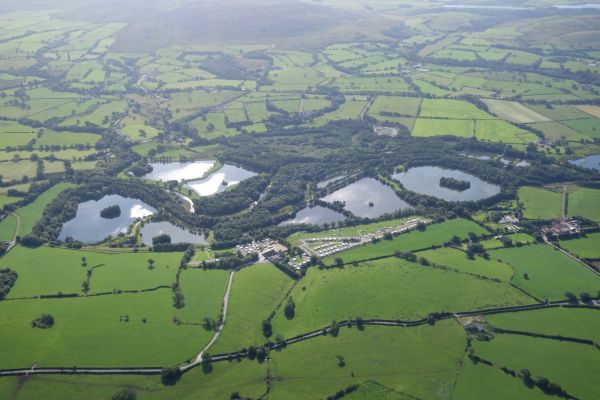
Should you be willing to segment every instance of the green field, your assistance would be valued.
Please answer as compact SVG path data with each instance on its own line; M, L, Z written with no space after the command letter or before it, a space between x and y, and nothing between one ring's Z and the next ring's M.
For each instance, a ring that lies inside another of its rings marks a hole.
M573 254L585 259L596 259L600 258L600 233L596 232L594 233L590 233L585 235L585 237L568 240L560 240L560 246L568 251Z
M485 276L494 279L499 279L503 281L508 281L512 278L513 272L512 268L508 264L492 260L486 260L482 257L478 256L472 260L468 259L465 252L453 248L445 247L434 250L430 250L418 253L418 257L423 257L432 262L441 265L446 266L459 271L477 275Z
M261 322L268 318L270 313L274 311L294 282L286 275L270 264L257 264L241 270L235 275L229 305L228 314L225 327L217 343L211 351L216 354L240 350L251 345L261 345L267 340L263 335ZM241 336L240 332L245 332Z
M574 191L569 193L568 198L568 214L574 216L581 216L585 218L600 222L600 207L598 206L600 203L600 190L587 188L578 188Z
M426 231L414 231L402 234L393 238L393 240L382 240L374 244L367 244L350 249L338 254L327 257L323 259L324 263L329 265L333 264L334 258L340 258L346 263L358 260L367 260L376 257L388 255L392 255L397 251L405 252L428 248L432 246L438 246L449 240L455 235L465 238L471 232L481 235L489 233L484 228L470 221L462 219L453 219L442 223L427 226Z
M591 340L595 342L600 341L600 321L597 309L583 309L565 308L564 307L522 312L498 314L486 317L486 320L496 327L504 329L537 333L545 335L560 336Z
M0 325L11 328L0 331L0 349L3 355L2 368L14 368L34 365L45 366L95 365L104 366L157 366L174 364L192 357L208 340L211 334L198 325L174 324L173 318L177 311L172 307L171 289L163 289L155 292L63 299L3 301L0 305ZM45 313L54 315L55 325L48 330L31 328L31 321ZM220 309L204 310L198 307L198 311L216 317Z
M538 244L507 249L494 250L489 252L492 259L499 259L511 265L515 271L513 280L514 284L542 300L560 300L566 298L565 293L570 291L578 295L583 292L597 293L600 283L600 277L578 262L547 245Z
M17 217L13 214L8 214L0 223L0 241L9 241L14 239L17 228Z
M425 268L415 264L394 258L363 263L356 267L348 266L342 269L309 269L306 275L295 287L291 294L296 306L296 314L294 319L288 320L280 309L273 321L274 331L287 337L327 326L331 321L357 317L411 320L423 318L432 312L446 311L455 312L531 303L532 300L507 284L478 278L463 273L432 268Z
M355 329L341 328L338 337L325 336L291 346L280 352L272 353L271 367L274 374L280 378L274 386L272 394L275 399L293 399L324 398L352 384L374 381L391 389L415 398L441 399L450 397L458 365L464 352L465 336L460 326L454 322L448 321L436 325L411 328L366 327L362 332ZM343 356L345 364L343 367L338 366L338 356ZM397 362L400 360L412 360L409 362ZM390 353L395 355L389 358Z
M514 370L529 369L533 377L544 377L558 384L570 394L579 398L595 398L600 395L600 390L597 385L590 384L597 374L597 368L600 363L600 353L589 346L555 340L541 339L524 336L510 335L499 335L489 342L478 342L474 344L475 354L487 360L492 361L495 365L508 367Z
M518 193L519 200L523 205L523 214L526 219L535 219L548 220L560 217L562 214L563 192L553 191L535 187L520 187Z

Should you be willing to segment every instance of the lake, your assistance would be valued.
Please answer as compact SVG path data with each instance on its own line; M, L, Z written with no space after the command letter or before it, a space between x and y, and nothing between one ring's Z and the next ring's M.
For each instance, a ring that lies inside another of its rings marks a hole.
M294 218L284 221L279 224L280 226L294 224L306 224L323 225L327 222L329 224L345 220L346 218L343 214L322 206L317 206L313 207L306 207L297 212Z
M68 236L85 243L95 243L100 242L107 238L109 235L116 236L121 233L126 233L131 225L136 219L145 217L156 213L156 209L137 199L127 198L117 195L107 195L97 201L93 200L81 203L78 206L75 218L69 221L64 224L58 239L65 240ZM111 219L101 218L100 213L103 209L113 205L118 205L121 209L121 215L117 218Z
M143 176L143 178L156 181L176 181L197 179L201 178L215 165L215 161L200 161L185 163L178 162L166 163L155 163L149 164L153 167L153 171Z
M203 244L207 243L204 235L195 234L186 230L176 226L169 222L165 221L159 222L151 222L146 224L139 230L142 237L142 242L147 245L152 245L152 240L153 238L162 234L170 235L172 243L182 243Z
M392 178L400 182L406 189L417 193L431 196L449 201L475 201L484 199L498 194L501 190L500 186L488 183L472 175L456 170L445 169L438 167L428 166L411 168L407 172L392 174ZM469 189L462 191L456 191L440 186L439 183L441 177L447 177L470 182L471 186Z
M590 169L594 169L600 171L600 155L591 155L584 158L568 161L572 164L582 167Z
M358 181L344 187L322 198L322 200L332 203L335 201L345 202L345 209L360 217L376 218L384 214L408 208L411 206L396 195L393 189L373 178L363 178ZM369 201L373 203L372 208L369 204Z
M229 187L241 182L256 175L255 173L236 166L225 164L222 168L202 180L192 181L186 184L185 187L190 188L196 192L200 196L208 196L225 191ZM227 185L223 183L227 181Z

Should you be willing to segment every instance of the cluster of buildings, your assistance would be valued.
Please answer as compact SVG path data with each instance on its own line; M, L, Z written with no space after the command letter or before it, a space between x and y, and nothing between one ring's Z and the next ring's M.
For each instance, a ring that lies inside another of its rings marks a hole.
M397 136L398 134L398 129L391 127L384 126L378 125L374 125L373 128L373 132L377 135Z
M554 220L549 226L544 226L542 229L542 233L547 236L552 235L556 237L560 237L578 235L581 233L581 227L579 221L569 217L565 217Z
M508 214L504 216L498 221L501 225L505 225L506 229L511 232L516 232L520 230L521 229L517 224L519 223L519 219L513 214Z

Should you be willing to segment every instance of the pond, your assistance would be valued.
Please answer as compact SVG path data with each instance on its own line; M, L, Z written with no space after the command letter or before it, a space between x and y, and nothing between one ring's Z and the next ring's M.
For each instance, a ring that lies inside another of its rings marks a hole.
M208 176L207 178L195 181L192 181L185 185L185 187L192 189L200 196L208 196L225 191L229 187L241 182L256 175L255 173L236 166L225 164L222 168Z
M329 224L345 220L346 217L340 213L325 207L319 206L313 207L306 207L297 212L294 218L284 221L279 224L280 226L294 224L305 224L324 225L325 223Z
M333 203L335 201L345 202L345 209L360 217L372 218L376 218L384 214L393 212L399 210L408 208L411 206L396 195L393 189L373 178L363 178L324 197L322 200Z
M498 194L501 190L500 186L488 183L472 175L457 170L453 170L430 166L412 168L405 172L392 175L392 178L400 182L406 189L417 193L431 196L449 201L478 201ZM440 177L452 178L470 183L470 188L463 191L457 191L440 186Z
M329 178L325 180L321 181L317 183L317 188L321 189L324 188L329 185L329 184L344 178L345 176L343 175L339 175L341 176L337 176Z
M126 233L131 225L136 219L145 217L156 213L156 209L137 199L127 198L117 195L107 195L97 201L93 200L81 203L78 206L75 218L69 221L64 224L58 239L63 240L70 237L85 243L96 243L102 241L110 235L115 236L121 233ZM100 216L101 211L106 208L117 204L121 210L121 215L116 218L108 219Z
M156 181L176 181L198 179L202 177L215 165L215 161L198 161L194 162L184 163L179 162L165 163L151 163L153 171L143 176L143 178Z
M569 161L570 163L584 168L593 169L600 171L600 155L591 155L580 159Z
M186 230L176 226L169 222L165 221L159 222L151 222L146 224L139 230L142 238L142 242L147 245L152 245L152 240L153 238L162 234L170 235L172 243L182 243L203 244L207 243L204 235L200 234L195 234Z

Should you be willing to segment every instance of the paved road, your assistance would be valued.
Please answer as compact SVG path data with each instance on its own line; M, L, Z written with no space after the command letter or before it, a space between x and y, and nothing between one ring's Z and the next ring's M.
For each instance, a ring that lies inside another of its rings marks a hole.
M461 317L533 310L537 309L559 307L570 304L564 301L545 303L538 303L529 305L452 313L438 316L432 319L425 319L410 321L388 320L379 319L363 320L363 325L369 325L409 328L427 324L432 322ZM161 371L161 367L113 368L79 368L67 367L65 368L35 368L0 370L0 376L16 376L38 374L77 374L122 375L130 374L137 375L158 375ZM268 349L276 349L321 336L331 331L331 325L323 328L299 335L280 342L267 344ZM209 344L202 350L193 363L180 367L181 372L185 372L201 364L203 355L219 336L223 326L222 324ZM211 362L225 361L246 356L243 351L215 355L211 357ZM351 325L357 326L357 320L347 320L338 322L339 327ZM227 299L234 273L232 271L225 298ZM227 301L224 301L224 316L226 313ZM577 307L590 307L581 305Z

